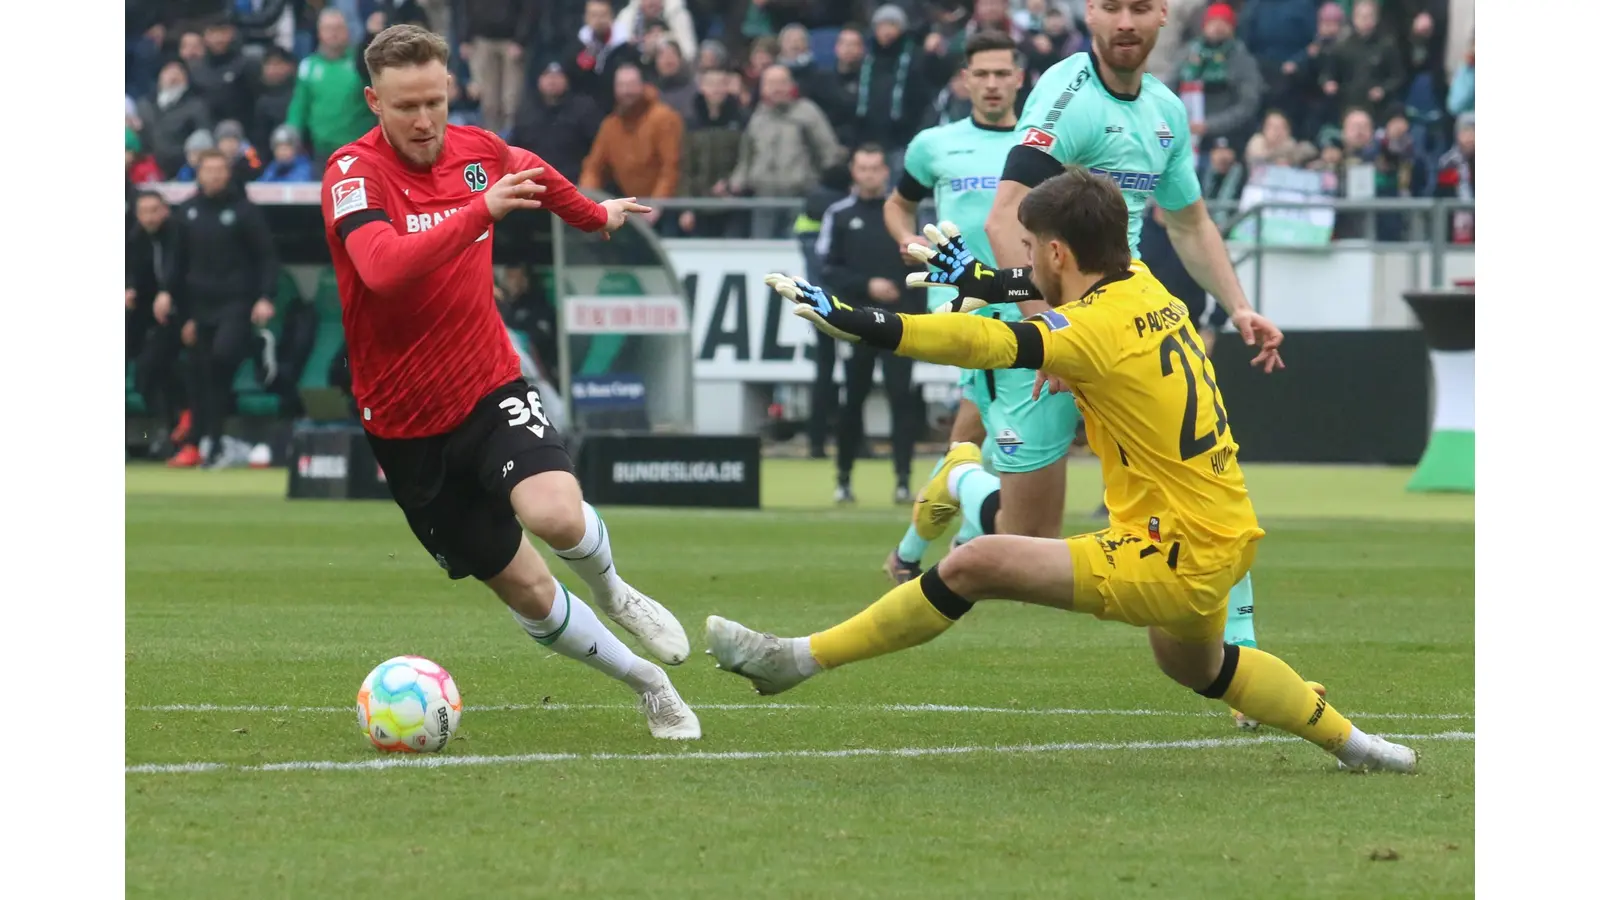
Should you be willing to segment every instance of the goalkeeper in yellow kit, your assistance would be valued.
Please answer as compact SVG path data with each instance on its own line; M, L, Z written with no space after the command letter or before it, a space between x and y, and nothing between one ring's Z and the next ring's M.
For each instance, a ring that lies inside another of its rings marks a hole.
M1089 444L1101 460L1111 527L1062 540L997 534L981 536L955 549L920 577L901 584L847 622L803 638L776 638L714 615L707 620L707 642L720 667L750 679L762 694L777 694L822 671L922 644L944 632L981 599L1007 599L1081 612L1147 629L1157 664L1173 680L1263 723L1303 737L1336 756L1348 768L1410 772L1417 766L1414 750L1359 731L1283 661L1259 649L1224 644L1228 592L1251 567L1262 535L1236 459L1237 448L1212 368L1182 302L1171 296L1128 251L1125 201L1113 182L1073 165L1030 191L1018 210L1033 264L1031 281L1053 309L1017 323L966 314L905 316L874 308L852 308L805 282L777 274L767 282L798 305L796 311L836 338L891 350L901 356L970 369L1032 368L1069 386L1084 417Z

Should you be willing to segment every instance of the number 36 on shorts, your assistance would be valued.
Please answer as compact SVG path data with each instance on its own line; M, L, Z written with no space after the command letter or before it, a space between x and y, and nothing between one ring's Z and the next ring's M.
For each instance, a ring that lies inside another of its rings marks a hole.
M513 396L505 398L499 403L499 407L507 413L509 425L513 427L525 427L538 437L544 437L550 423L545 415L542 403L537 390L531 389L527 393L525 402L520 398Z

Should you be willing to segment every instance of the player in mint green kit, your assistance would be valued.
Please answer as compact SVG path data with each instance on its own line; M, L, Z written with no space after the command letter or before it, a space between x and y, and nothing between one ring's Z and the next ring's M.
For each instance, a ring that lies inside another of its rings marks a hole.
M993 258L982 232L1007 155L1016 142L1015 101L1024 78L1016 45L1008 34L980 31L966 41L964 75L973 105L973 116L918 133L907 149L903 178L885 209L886 226L902 245L925 242L917 228L916 206L931 193L940 219L955 222L967 236L973 251L986 258ZM951 435L953 442L983 443L986 468L1001 474L1034 472L1064 459L1077 428L1078 414L1070 393L1032 399L1033 372L1021 370L983 372L961 371L962 400ZM919 576L927 544L913 523L885 562L885 571L897 583ZM998 305L981 313L1012 322L1022 319L1017 305ZM952 289L929 290L929 308L945 304L956 297ZM973 524L964 522L957 543L982 533L975 517ZM945 461L934 464L936 473Z
M1153 76L1144 73L1144 63L1167 16L1167 0L1088 0L1085 12L1092 48L1053 65L1037 82L1018 122L1016 147L1009 152L986 231L988 242L999 251L986 278L972 277L979 265L953 266L945 259L943 272L930 272L927 281L956 285L961 298L955 309L987 308L983 303L1017 301L1020 287L1031 287L1021 266L1028 264L1016 211L1028 190L1073 163L1117 182L1128 204L1130 245L1137 251L1146 201L1152 196L1165 212L1169 235L1188 272L1228 310L1243 339L1260 350L1253 362L1269 373L1283 365L1277 349L1283 334L1250 307L1243 294L1222 239L1203 202L1194 164L1188 113L1181 100ZM966 460L952 466L953 448L927 489L958 503L965 523L995 517L999 480ZM1232 591L1225 641L1255 647L1253 588L1249 574ZM1045 311L1042 299L1017 302L1028 315ZM1254 722L1235 712L1239 727L1254 728ZM988 262L969 236L968 245L980 262ZM1049 391L1064 391L1067 385L1050 383Z

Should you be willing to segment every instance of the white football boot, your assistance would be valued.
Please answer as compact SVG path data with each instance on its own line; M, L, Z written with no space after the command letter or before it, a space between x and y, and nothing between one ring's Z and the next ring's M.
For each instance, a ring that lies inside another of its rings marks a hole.
M707 653L717 658L719 668L745 677L753 683L759 695L776 695L799 684L814 674L802 671L798 654L809 654L809 647L805 645L806 638L779 638L771 634L756 632L735 622L713 615L706 620Z
M672 613L656 601L629 585L616 602L610 606L597 598L596 603L608 617L637 638L649 653L667 665L679 665L687 659L690 651L690 643L685 630Z
M698 740L702 734L701 727L696 715L679 694L666 674L662 671L659 684L639 693L640 706L646 717L652 736L658 739L671 740Z
M1375 735L1367 735L1368 744L1363 759L1353 764L1346 764L1342 759L1339 763L1339 769L1356 772L1393 772L1409 774L1416 771L1420 754L1415 750L1400 744L1394 743Z

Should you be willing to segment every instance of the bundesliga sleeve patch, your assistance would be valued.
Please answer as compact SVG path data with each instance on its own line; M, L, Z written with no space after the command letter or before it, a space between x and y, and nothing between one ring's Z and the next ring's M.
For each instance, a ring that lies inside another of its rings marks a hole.
M369 206L364 177L354 177L335 182L330 189L333 203L333 218L336 220L350 213L366 210Z
M1021 142L1022 146L1035 147L1047 151L1051 149L1056 141L1056 137L1039 128L1034 127L1028 129L1024 134Z
M1047 324L1049 330L1053 331L1062 329L1070 326L1070 323L1064 315L1054 310L1048 310L1039 314L1038 318Z

